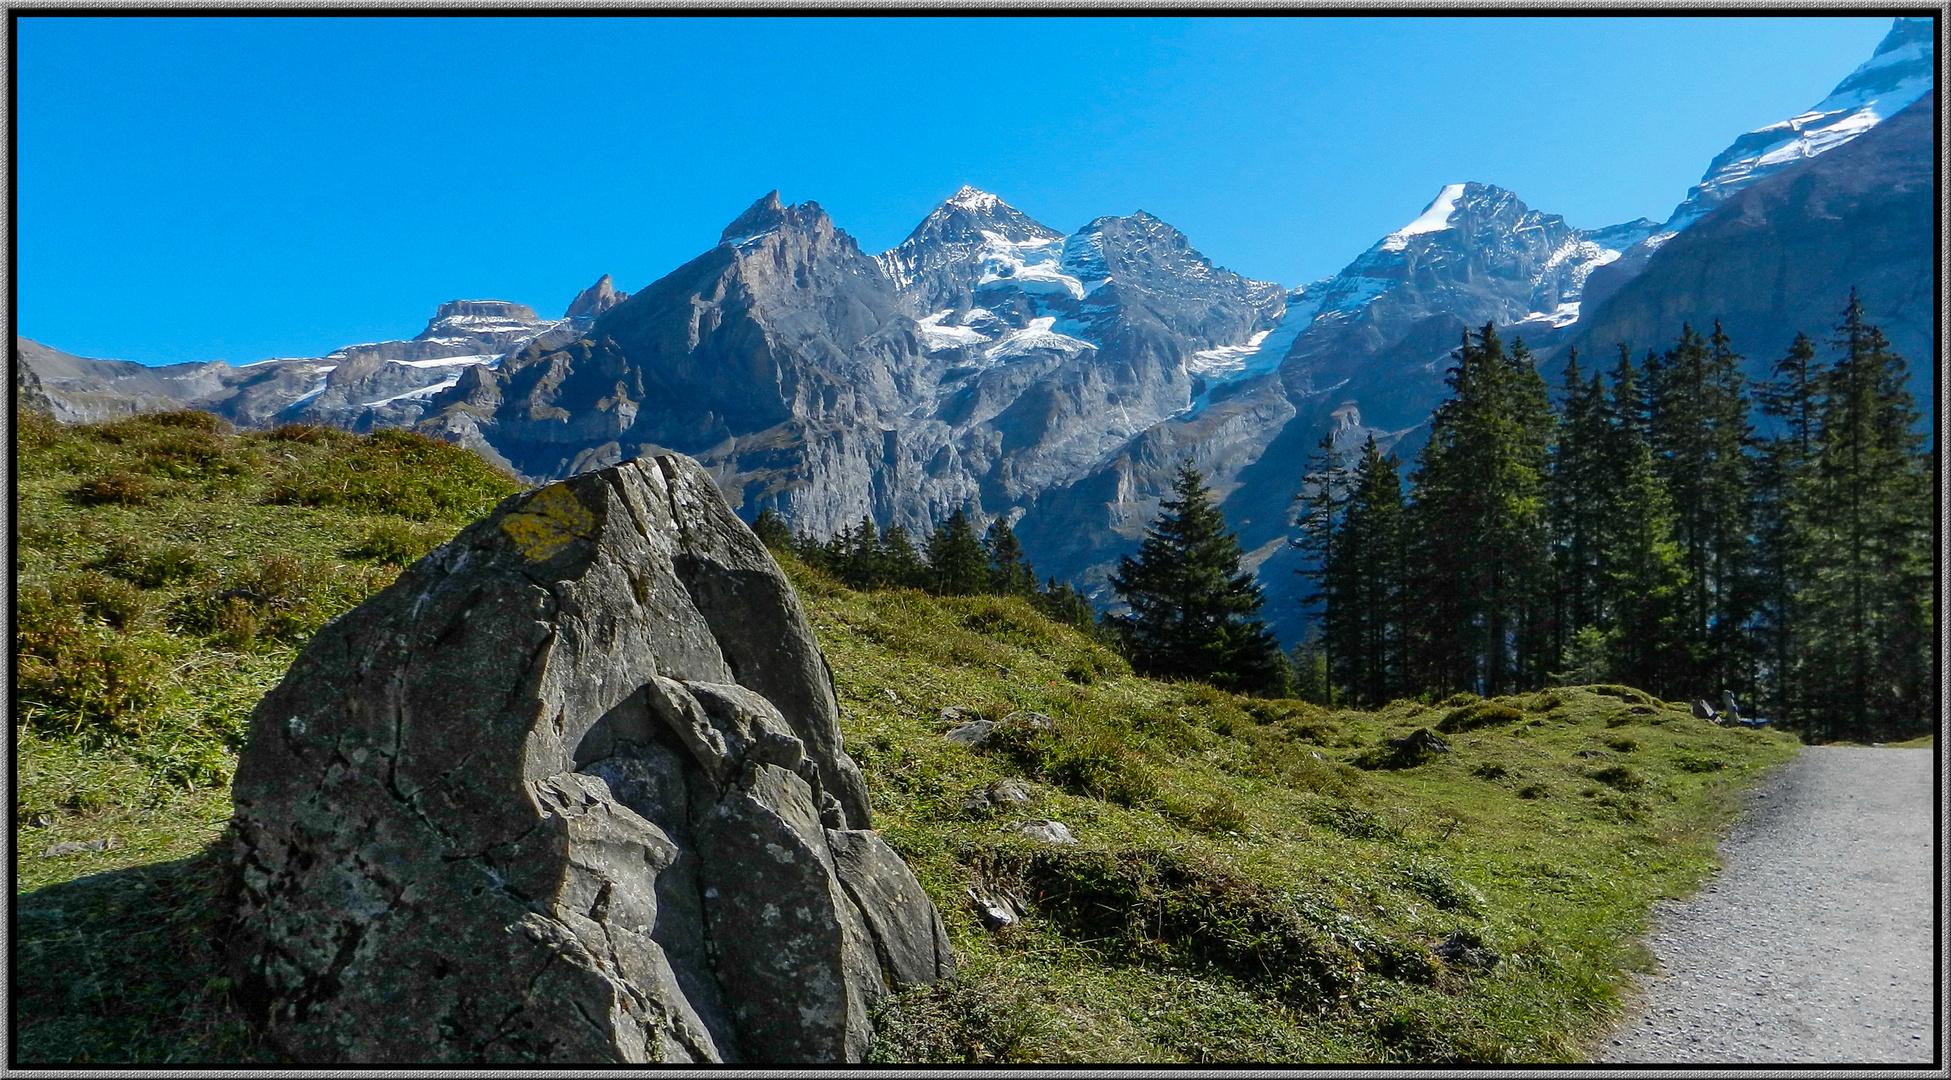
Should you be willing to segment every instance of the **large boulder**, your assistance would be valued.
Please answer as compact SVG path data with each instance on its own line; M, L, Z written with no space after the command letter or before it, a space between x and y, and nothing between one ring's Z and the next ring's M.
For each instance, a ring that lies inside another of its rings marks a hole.
M869 1008L880 995L954 971L940 917L902 860L872 832L862 775L842 749L831 677L794 593L762 545L726 506L708 473L687 457L636 460L511 498L315 638L256 709L234 786L238 867L231 963L240 996L280 1051L315 1062L856 1062L870 1042Z

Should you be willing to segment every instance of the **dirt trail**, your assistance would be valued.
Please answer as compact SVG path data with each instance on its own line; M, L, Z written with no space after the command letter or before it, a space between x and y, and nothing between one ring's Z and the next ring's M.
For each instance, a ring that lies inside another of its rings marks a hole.
M1889 1064L1931 1062L1936 1053L1934 958L1937 930L1933 883L1935 749L1810 747L1760 789L1747 816L1719 845L1725 869L1693 898L1659 907L1649 943L1659 963L1658 973L1642 979L1643 997L1627 1020L1596 1048L1595 1061L1620 1063L1816 1063Z

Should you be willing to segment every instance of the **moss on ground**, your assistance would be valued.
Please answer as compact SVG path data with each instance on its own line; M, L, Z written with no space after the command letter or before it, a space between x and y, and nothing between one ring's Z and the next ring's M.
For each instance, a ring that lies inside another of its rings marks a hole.
M1618 1013L1624 973L1648 962L1638 942L1652 901L1689 892L1713 866L1713 840L1762 770L1794 756L1796 740L1782 733L1719 728L1629 687L1597 686L1359 711L1236 697L1205 686L1143 680L1099 641L1048 620L1017 599L851 591L788 561L838 681L847 748L865 770L882 833L910 862L942 911L962 966L956 981L885 1001L872 1059L885 1062L1563 1062ZM393 434L367 439L315 428L236 436L191 416L62 429L23 413L19 442L17 803L16 1057L23 1063L250 1062L263 1056L228 1000L215 948L230 776L246 716L311 633L515 487L463 452ZM1054 727L1011 726L981 750L943 741L949 707L996 720L1023 709L1053 717ZM999 932L985 928L968 896L972 885L1015 902L1024 918ZM974 791L1008 776L1027 782L1027 806L968 810ZM1081 841L1072 848L1037 844L1008 827L1029 817L1061 820ZM1401 759L1387 740L1442 729L1450 749ZM114 848L42 857L56 843L109 839Z

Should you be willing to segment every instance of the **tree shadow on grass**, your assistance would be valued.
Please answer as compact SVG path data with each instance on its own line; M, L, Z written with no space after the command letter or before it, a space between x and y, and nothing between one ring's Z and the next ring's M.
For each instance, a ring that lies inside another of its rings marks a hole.
M100 873L15 896L12 982L13 1064L133 1064L259 1062L276 1060L260 1047L248 1022L230 1002L220 948L226 844L220 843L191 858Z

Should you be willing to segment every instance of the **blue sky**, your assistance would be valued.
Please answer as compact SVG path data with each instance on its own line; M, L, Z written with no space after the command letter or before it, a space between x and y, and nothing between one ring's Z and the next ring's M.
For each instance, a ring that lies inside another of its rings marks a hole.
M1874 50L1890 18L841 18L56 18L17 13L17 332L69 352L158 363L323 354L342 344L415 335L441 300L514 299L552 317L603 272L633 292L715 244L722 227L765 191L818 202L870 252L897 244L930 209L966 182L994 192L1047 225L1070 231L1098 216L1146 210L1177 226L1221 266L1292 287L1333 273L1390 230L1412 220L1445 183L1494 182L1581 228L1667 214L1733 136L1809 107Z

